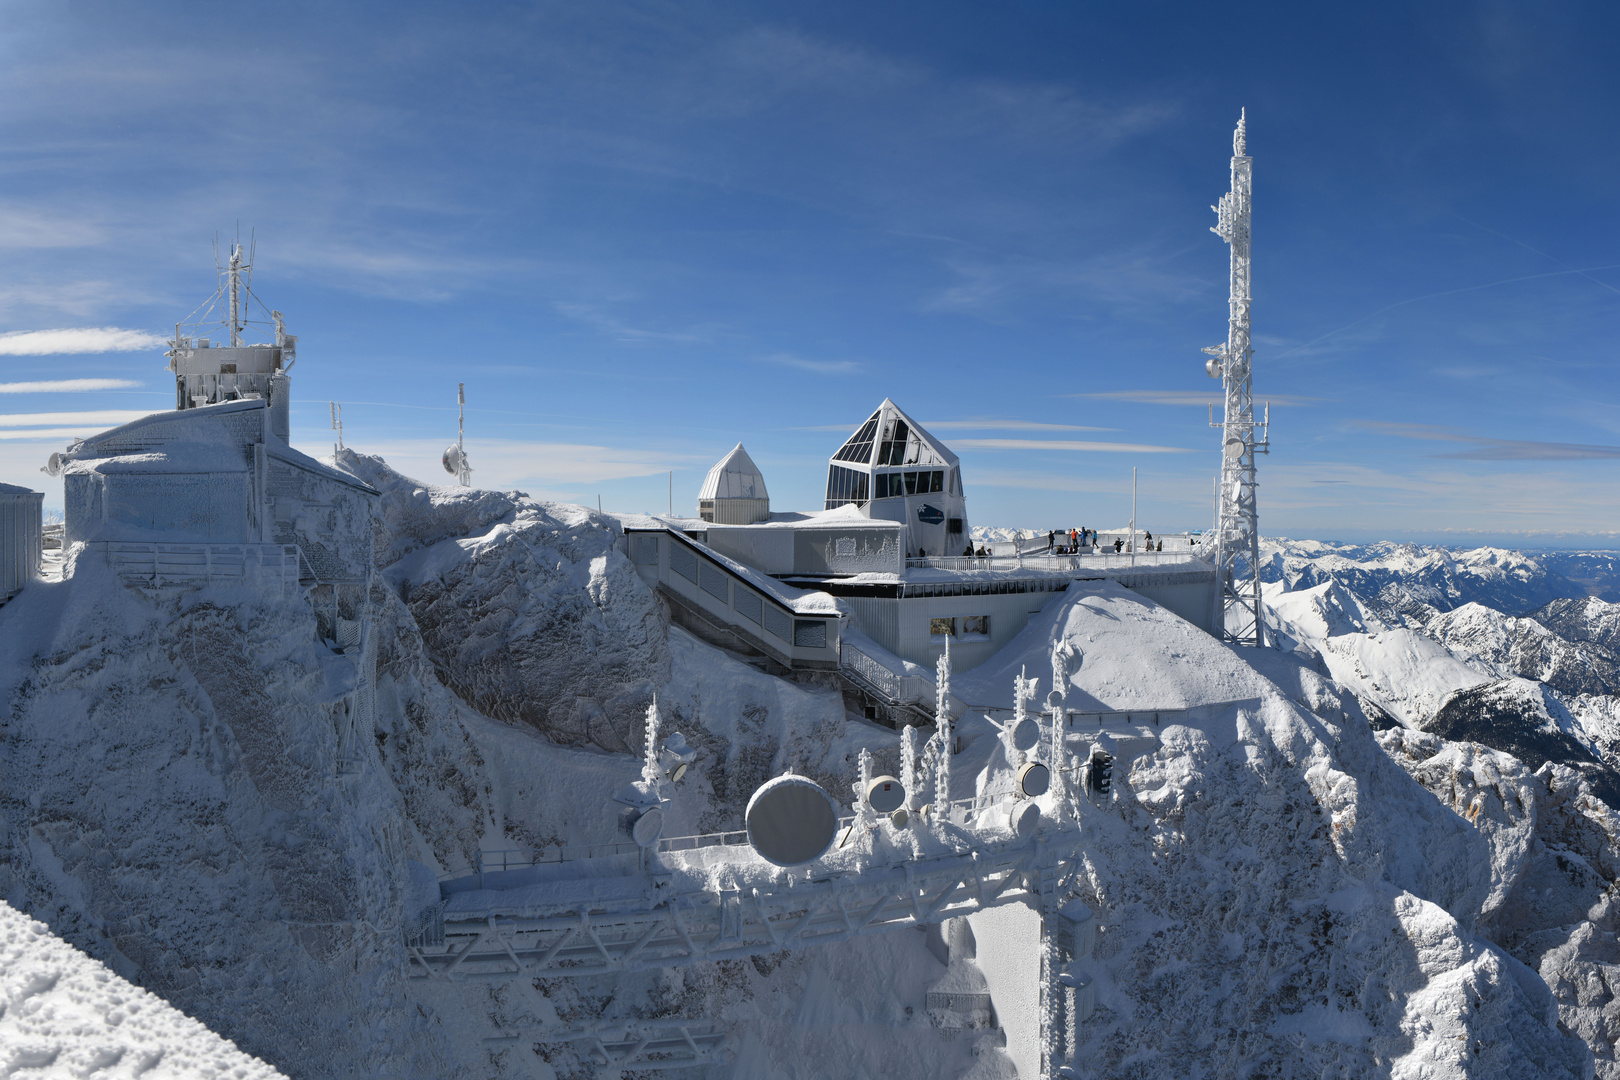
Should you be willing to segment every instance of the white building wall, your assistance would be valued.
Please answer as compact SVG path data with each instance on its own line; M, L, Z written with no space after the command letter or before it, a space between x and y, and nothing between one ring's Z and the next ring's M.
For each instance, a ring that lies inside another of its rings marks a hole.
M41 551L41 521L43 493L30 491L0 491L0 601L23 588L38 573Z
M967 917L977 944L976 964L986 977L997 1021L1007 1036L1006 1054L1013 1061L1021 1078L1040 1078L1040 1006L1042 933L1040 915L1027 904L1010 904L979 911Z
M1030 592L1020 593L914 598L884 601L897 607L897 627L896 644L888 647L899 656L925 666L932 666L944 649L944 638L931 636L930 629L932 619L952 617L956 618L958 636L951 640L953 670L964 671L989 659L1025 628L1031 615L1039 612L1061 592ZM962 636L962 619L968 616L990 616L989 638L967 638ZM883 640L867 630L876 640Z

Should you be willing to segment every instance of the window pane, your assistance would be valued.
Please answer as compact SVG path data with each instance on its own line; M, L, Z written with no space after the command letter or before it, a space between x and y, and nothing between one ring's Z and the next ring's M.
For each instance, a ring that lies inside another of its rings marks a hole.
M932 475L931 492L942 492L943 488L944 475L944 471L933 471Z
M917 494L917 474L914 472L905 472L904 477L905 491L908 496Z
M876 499L888 498L888 474L884 473L878 473L874 478L874 484L875 488L873 498Z
M867 474L863 473L855 473L855 488L854 499L859 502L864 502L868 501L868 490L869 478Z
M930 634L934 636L955 636L955 618L935 618L930 620Z

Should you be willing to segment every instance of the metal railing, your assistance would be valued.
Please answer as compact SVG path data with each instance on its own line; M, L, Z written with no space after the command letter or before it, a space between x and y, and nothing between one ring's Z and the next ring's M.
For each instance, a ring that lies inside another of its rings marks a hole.
M964 571L1049 570L1059 572L1093 569L1192 563L1204 561L1204 547L1180 548L1166 551L1114 552L1111 547L1106 550L1084 550L1076 554L1057 554L1046 550L1043 545L1041 550L1015 554L996 554L988 556L942 556L914 557L906 559L907 569L927 568Z
M108 564L126 584L150 586L219 581L240 581L261 573L283 584L297 582L299 553L296 546L275 544L197 544L106 541L101 543Z
M934 683L920 675L903 675L895 672L852 644L843 641L840 650L840 669L856 677L894 705L931 700L934 695Z

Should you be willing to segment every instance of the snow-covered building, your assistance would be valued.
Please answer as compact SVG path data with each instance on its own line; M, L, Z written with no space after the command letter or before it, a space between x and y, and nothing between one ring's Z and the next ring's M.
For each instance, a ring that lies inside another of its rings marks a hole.
M345 763L356 760L350 752L357 734L368 730L374 706L375 646L368 631L374 554L373 517L380 494L356 476L302 453L288 444L291 352L296 339L286 334L280 312L273 312L273 344L243 343L245 286L240 246L235 248L214 302L230 298L222 348L178 325L168 356L176 382L176 410L152 414L81 440L51 457L45 471L64 480L64 535L72 566L88 558L103 560L127 585L152 589L192 588L215 582L236 582L289 592L303 589L315 617L314 636L350 662L344 673L328 680Z
M699 518L705 522L748 525L768 519L770 514L769 497L763 476L740 442L709 471L699 493Z
M739 443L710 470L699 493L699 518L669 519L656 528L629 526L626 533L671 533L667 543L650 534L627 539L626 551L646 579L657 584L680 616L712 640L749 647L789 667L847 669L871 652L866 669L875 682L897 685L914 676L907 664L931 667L948 644L958 671L983 663L1012 641L1034 615L1077 580L1111 576L1201 626L1208 626L1213 582L1208 566L1189 556L1174 566L1157 559L1138 568L1130 557L1112 566L1105 557L1055 556L1042 548L991 557L974 555L959 457L887 397L829 458L823 508L805 512L770 511L761 472Z
M41 559L43 494L20 486L0 484L0 603L4 602L19 591L38 574Z
M260 566L282 566L284 557L294 560L288 567L302 583L362 585L369 580L372 536L371 505L378 494L359 479L290 448L275 432L275 409L266 399L250 398L149 415L78 442L52 460L64 482L65 542L112 545L107 554L117 563L130 563L129 555L159 553L154 546L188 545L209 556L237 554ZM206 550L229 547L233 552Z
M958 457L901 410L887 397L869 418L829 460L825 509L852 506L868 518L899 522L904 526L907 552L920 555L959 555L966 549L969 532Z

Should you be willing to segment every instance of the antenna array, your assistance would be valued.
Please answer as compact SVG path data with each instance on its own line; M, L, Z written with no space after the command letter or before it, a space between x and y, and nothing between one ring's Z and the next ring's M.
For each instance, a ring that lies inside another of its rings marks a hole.
M1211 631L1223 639L1242 644L1264 645L1265 639L1259 573L1257 494L1255 454L1268 452L1269 404L1263 420L1256 423L1252 391L1252 356L1250 322L1250 223L1252 192L1252 159L1246 153L1246 110L1235 129L1230 190L1214 208L1219 222L1211 230L1230 245L1229 335L1226 344L1205 348L1208 375L1223 379L1224 401L1223 421L1210 425L1223 431L1222 464L1216 495L1215 547L1216 593Z

